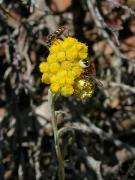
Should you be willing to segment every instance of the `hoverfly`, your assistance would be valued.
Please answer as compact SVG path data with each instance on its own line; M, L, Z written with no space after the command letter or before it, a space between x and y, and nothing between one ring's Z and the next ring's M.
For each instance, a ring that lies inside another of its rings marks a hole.
M50 46L53 40L54 41L56 39L60 38L60 37L67 28L68 27L62 26L60 27L59 27L56 31L51 34L47 36L47 38L46 42L48 47L50 47Z
M82 68L85 68L83 73L77 78L74 84L74 95L80 99L82 100L86 100L88 98L92 97L92 96L95 91L96 87L100 86L101 88L102 84L96 77L96 72L94 63L88 60L89 59L83 59L85 60L81 60L79 63Z
M96 73L95 64L91 61L87 59L82 60L80 62L80 66L86 69L85 70L84 72L83 72L81 76L83 77L81 78L85 78L89 80L89 79L94 81L97 86L102 87L103 85L96 77Z

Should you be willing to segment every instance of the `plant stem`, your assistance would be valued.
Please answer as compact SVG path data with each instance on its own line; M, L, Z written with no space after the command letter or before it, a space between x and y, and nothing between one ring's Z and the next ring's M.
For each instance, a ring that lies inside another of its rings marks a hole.
M49 89L48 94L48 99L51 115L51 120L54 136L55 148L58 161L58 174L59 180L63 180L65 179L64 164L64 160L63 160L61 151L60 146L60 140L58 134L57 122L56 121L55 109L54 104L55 106L55 96L56 98L55 94L53 94Z

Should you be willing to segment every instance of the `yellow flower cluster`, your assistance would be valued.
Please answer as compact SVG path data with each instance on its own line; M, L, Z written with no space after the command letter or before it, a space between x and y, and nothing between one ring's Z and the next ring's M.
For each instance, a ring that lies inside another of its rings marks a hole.
M46 62L42 62L39 67L41 72L43 73L42 78L42 82L47 83L45 84L50 84L50 88L53 93L59 93L63 95L64 96L69 96L73 94L74 92L74 85L75 81L80 75L84 70L81 66L80 67L79 61L84 59L87 58L88 54L88 48L85 44L80 42L76 39L71 37L68 37L63 40L58 39L54 41L49 49L50 52Z

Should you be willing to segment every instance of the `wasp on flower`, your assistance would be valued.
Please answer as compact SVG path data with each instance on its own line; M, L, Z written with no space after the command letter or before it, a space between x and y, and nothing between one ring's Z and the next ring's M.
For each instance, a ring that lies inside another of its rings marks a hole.
M60 28L55 32L51 35L49 35L47 42L49 45L49 54L46 61L41 63L39 67L42 74L42 82L48 84L50 84L50 89L53 93L58 94L60 94L64 96L68 96L75 95L80 98L83 99L87 99L85 98L91 97L95 89L97 82L88 69L91 69L92 66L89 65L88 56L88 47L83 43L79 42L76 38L70 37L65 37L64 39L60 39L59 36L64 32L66 28L62 27L63 28Z
M60 27L54 32L48 35L47 38L46 43L49 48L51 44L55 39L61 38L60 37L64 32L67 28L68 27L62 26Z

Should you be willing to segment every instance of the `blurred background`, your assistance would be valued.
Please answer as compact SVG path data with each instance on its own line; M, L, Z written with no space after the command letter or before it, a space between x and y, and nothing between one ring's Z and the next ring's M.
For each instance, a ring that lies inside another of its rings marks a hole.
M0 180L57 180L57 160L55 152L52 128L50 120L50 114L48 108L47 96L48 92L48 86L41 83L41 75L39 71L39 65L42 59L47 57L48 51L46 44L47 35L55 31L63 25L68 27L70 36L76 37L80 41L88 45L90 58L95 64L98 79L103 83L103 87L96 90L92 98L82 101L74 97L66 98L59 96L56 103L56 110L62 110L66 114L59 115L57 120L59 128L68 125L79 127L80 129L67 132L63 134L61 142L62 151L65 162L66 180L71 180L76 178L78 180L135 180L135 77L135 0L0 0Z

